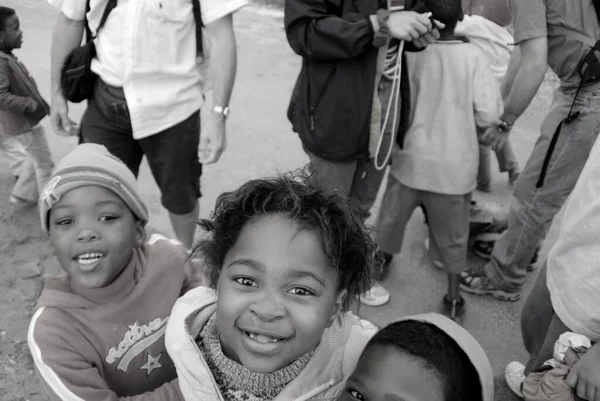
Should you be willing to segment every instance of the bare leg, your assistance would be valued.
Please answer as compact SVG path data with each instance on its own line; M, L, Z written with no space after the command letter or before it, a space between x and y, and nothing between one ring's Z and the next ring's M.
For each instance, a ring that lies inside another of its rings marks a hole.
M197 202L193 211L186 214L180 215L169 212L169 217L176 236L183 244L188 250L193 246L196 227L196 220L198 219L199 211L199 203Z

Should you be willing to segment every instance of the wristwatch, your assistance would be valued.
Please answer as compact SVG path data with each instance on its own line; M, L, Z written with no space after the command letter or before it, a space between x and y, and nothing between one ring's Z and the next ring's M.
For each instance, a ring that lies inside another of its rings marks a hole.
M504 120L501 120L498 126L498 129L503 132L508 132L512 129L513 125Z
M230 112L230 110L228 106L222 107L224 106L218 106L218 105L213 107L212 112L219 114L220 114L225 118L227 118Z

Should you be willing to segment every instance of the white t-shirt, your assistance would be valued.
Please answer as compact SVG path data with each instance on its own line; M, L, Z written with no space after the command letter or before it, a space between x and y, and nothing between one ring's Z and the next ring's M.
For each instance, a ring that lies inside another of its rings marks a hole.
M112 11L96 40L97 56L92 65L92 70L110 85L123 87L131 118L134 138L139 139L155 134L173 126L187 118L203 104L203 79L196 53L195 24L191 0L118 0L117 6ZM234 12L248 4L250 0L200 0L202 18L205 25ZM85 20L86 0L46 0L69 18L75 20ZM108 0L90 0L90 11L87 16L92 33L96 31Z
M550 291L553 306L556 314L572 331L589 337L593 341L600 341L600 146L600 142L596 141L578 181L567 202L557 240L549 253L547 263L547 284Z
M473 44L460 41L438 41L419 53L406 52L406 57L411 93L411 107L409 127L405 136L403 149L396 148L393 155L391 173L404 185L414 189L449 195L464 195L475 190L479 158L479 149L476 126L486 127L497 121L504 110L498 86L486 59Z

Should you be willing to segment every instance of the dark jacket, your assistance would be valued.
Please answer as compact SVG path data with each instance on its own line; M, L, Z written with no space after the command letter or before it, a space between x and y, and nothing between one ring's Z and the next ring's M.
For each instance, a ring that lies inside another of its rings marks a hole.
M50 107L40 94L36 84L23 64L18 61L13 55L0 52L0 134L15 135L23 133L29 130L40 122L50 112Z
M381 124L381 104L375 88L380 79L387 46L378 49L373 46L373 30L369 16L376 14L378 10L387 8L387 0L285 0L285 28L288 41L292 49L303 58L302 67L293 92L288 112L288 118L308 151L326 160L344 162L373 156L373 145L380 134ZM397 137L400 147L408 119L410 94L406 74L402 74L400 122ZM408 0L407 8L414 8L419 2L415 0ZM405 49L412 50L408 44Z
M285 0L285 27L288 41L292 49L303 58L302 68L295 86L288 114L294 130L298 133L305 147L312 153L330 161L351 161L368 155L371 112L374 94L378 49L372 45L373 32L369 16L377 13L378 8L385 8L385 1L373 0Z

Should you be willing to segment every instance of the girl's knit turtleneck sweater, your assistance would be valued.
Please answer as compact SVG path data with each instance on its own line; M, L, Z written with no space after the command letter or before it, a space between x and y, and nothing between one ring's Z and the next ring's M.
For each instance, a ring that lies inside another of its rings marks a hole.
M250 371L242 365L228 358L223 354L220 342L216 316L216 313L208 321L197 340L199 346L212 373L225 401L259 401L272 400L282 391L285 386L297 377L313 356L314 350L304 355L289 365L279 370L269 373L258 373Z

